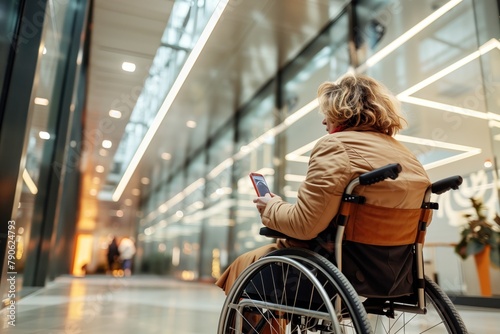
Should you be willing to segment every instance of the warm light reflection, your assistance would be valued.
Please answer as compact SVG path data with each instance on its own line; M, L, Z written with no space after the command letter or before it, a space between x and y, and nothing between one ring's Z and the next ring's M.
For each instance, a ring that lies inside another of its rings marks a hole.
M69 302L68 305L67 319L68 323L72 323L76 321L80 321L85 318L84 311L84 306L87 305L83 302ZM70 287L69 296L68 295L69 300L75 301L79 301L83 299L87 293L86 288L86 283L78 280L72 280Z
M195 279L196 276L194 272L192 271L188 271L184 270L186 271L182 271L181 278L184 280L191 280Z
M76 276L85 276L85 266L89 264L92 258L93 242L93 236L90 234L78 234L76 242L76 248L74 257L72 274Z
M172 265L174 266L178 266L180 262L180 248L178 247L174 247L172 250Z
M221 274L220 252L220 250L216 248L217 249L213 249L212 254L212 269L211 276L215 278L216 279L220 278Z

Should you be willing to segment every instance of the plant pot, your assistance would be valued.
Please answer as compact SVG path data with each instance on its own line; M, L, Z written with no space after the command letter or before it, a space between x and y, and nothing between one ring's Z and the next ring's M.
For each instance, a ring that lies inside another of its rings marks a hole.
M485 297L491 297L492 295L491 285L490 270L490 255L491 247L487 244L482 251L474 255L480 285L481 295Z

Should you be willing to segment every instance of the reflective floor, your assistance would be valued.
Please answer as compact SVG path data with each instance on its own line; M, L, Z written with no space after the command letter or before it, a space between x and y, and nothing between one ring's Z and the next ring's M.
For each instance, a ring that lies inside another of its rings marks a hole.
M127 278L113 278L109 276L91 276L84 278L61 277L44 288L18 301L15 313L15 327L9 326L7 309L3 309L0 314L0 333L80 334L85 333L117 333L124 334L151 333L207 334L216 333L219 313L224 299L224 293L212 284L184 282L149 276L135 276ZM477 309L460 307L459 311L471 333L493 334L498 333L500 326L500 310Z

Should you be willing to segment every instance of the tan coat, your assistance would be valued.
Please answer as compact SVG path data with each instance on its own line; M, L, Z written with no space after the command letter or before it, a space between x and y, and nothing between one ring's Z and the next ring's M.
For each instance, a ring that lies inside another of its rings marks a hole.
M342 195L349 182L361 174L391 163L399 163L402 167L402 171L396 180L389 180L368 186L358 186L355 192L366 197L368 204L390 208L413 209L420 208L425 190L431 183L421 164L407 148L392 137L381 133L349 129L337 133L326 135L319 140L312 151L305 181L300 185L296 203L290 204L277 197L269 201L262 215L262 223L269 228L279 231L293 238L303 240L311 240L328 227L329 223L339 210ZM276 247L276 245L262 247L239 256L216 283L227 292L241 270Z

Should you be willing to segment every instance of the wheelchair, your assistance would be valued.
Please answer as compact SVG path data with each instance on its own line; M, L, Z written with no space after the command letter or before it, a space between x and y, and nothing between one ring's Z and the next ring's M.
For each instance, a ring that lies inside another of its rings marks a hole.
M458 189L462 182L461 176L453 176L434 183L427 189L416 225L413 241L406 250L411 258L409 270L413 280L410 284L410 290L397 293L389 293L385 290L378 294L366 293L364 284L355 283L343 273L342 268L347 266L347 262L342 260L346 241L345 230L351 216L359 205L364 205L365 198L352 192L357 185L370 185L388 179L395 179L401 171L400 164L391 164L361 175L350 182L344 193L339 213L322 242L329 241L336 247L326 252L320 246L319 251L302 248L291 248L279 249L258 260L243 271L233 285L225 300L219 320L218 333L292 333L454 333L467 333L467 329L451 301L438 285L425 276L422 252L426 229L432 210L438 209L437 203L431 202L431 194L441 194L451 189ZM274 238L287 238L282 233L263 227L259 234ZM408 285L408 276L402 280ZM375 254L380 247L375 246Z

